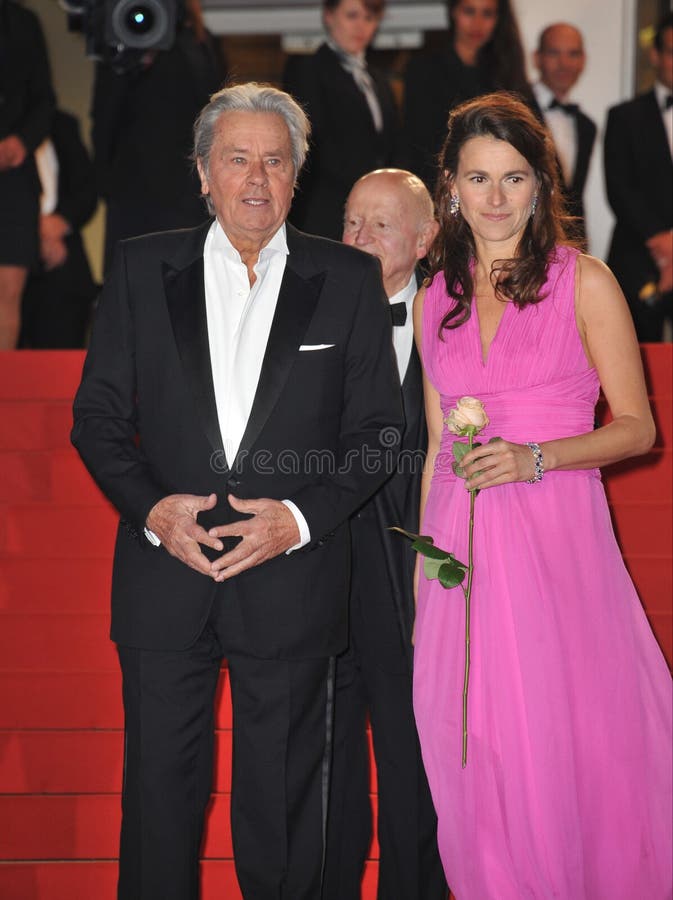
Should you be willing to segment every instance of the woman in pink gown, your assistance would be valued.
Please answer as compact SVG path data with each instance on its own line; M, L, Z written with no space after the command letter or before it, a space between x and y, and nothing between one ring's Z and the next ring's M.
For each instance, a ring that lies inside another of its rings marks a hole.
M461 589L448 590L420 573L415 641L414 705L425 765L439 820L438 839L447 879L457 900L665 900L672 896L672 696L670 675L627 572L614 537L598 467L648 451L655 437L635 334L626 304L609 269L564 244L553 153L542 128L522 104L502 93L468 102L451 114L437 199L441 229L432 255L436 275L414 304L415 327L424 365L431 465L423 483L423 534L467 562L469 487L481 488L475 503L467 766L461 767L462 701L465 652L465 606ZM453 439L442 422L463 394L483 401L490 423L463 462L468 481L456 477L451 469ZM609 404L613 422L594 430L594 407L601 387Z

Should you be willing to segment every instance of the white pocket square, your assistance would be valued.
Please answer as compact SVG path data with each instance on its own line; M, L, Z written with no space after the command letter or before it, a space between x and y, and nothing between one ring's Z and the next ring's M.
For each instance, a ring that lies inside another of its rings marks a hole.
M316 344L314 345L302 345L299 347L299 351L314 351L332 348L336 344Z

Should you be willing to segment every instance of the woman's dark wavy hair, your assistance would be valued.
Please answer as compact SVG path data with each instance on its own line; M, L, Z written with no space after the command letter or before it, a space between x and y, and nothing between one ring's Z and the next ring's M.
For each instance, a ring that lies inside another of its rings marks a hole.
M532 95L526 75L525 55L518 25L510 0L497 0L497 21L491 38L479 52L479 63L491 77L493 87L499 90L515 91L528 99ZM448 0L449 34L452 35L453 27L453 10L463 0Z
M510 93L498 92L469 101L459 106L450 114L447 134L440 156L440 173L435 194L435 201L440 228L428 255L432 275L443 270L448 295L456 301L441 322L439 332L460 326L470 318L474 287L472 264L476 251L472 230L460 213L454 217L450 212L451 179L457 172L460 151L467 141L476 137L490 137L510 143L527 161L538 179L537 210L528 221L518 246L515 258L499 260L494 263L491 276L498 297L503 300L511 300L519 309L544 299L541 289L545 282L549 255L558 243L568 243L565 225L569 220L564 211L558 181L558 168L552 143L545 129L527 106Z

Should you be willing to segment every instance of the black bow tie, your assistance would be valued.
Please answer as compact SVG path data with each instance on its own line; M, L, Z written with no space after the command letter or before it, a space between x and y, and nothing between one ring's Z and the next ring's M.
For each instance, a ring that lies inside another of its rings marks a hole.
M548 107L549 110L555 109L559 109L570 115L576 115L579 109L578 103L563 103L555 98L550 103Z
M401 326L405 324L407 319L407 308L405 302L398 302L390 304L390 308L393 326Z
M664 100L663 104L663 108L666 110L673 106L673 94L668 94Z

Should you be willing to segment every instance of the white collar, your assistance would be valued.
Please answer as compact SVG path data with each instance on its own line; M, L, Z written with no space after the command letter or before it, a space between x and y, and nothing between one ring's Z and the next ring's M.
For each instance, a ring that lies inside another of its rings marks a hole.
M665 103L666 100L673 92L659 81L655 81L654 88L658 108L663 112L666 110Z
M217 219L215 219L211 227L212 239L212 249L216 252L222 253L234 262L243 263L239 252L233 245ZM286 226L284 222L260 251L258 261L276 254L288 255L289 251L287 243Z
M413 300L417 291L417 285L415 272L412 272L411 276L406 286L390 298L389 299L390 304L401 302L405 302L408 306Z
M550 104L557 98L551 89L541 81L539 81L533 84L533 90L539 105L542 111L545 112L549 111ZM573 101L569 93L567 96L558 102L566 104Z

